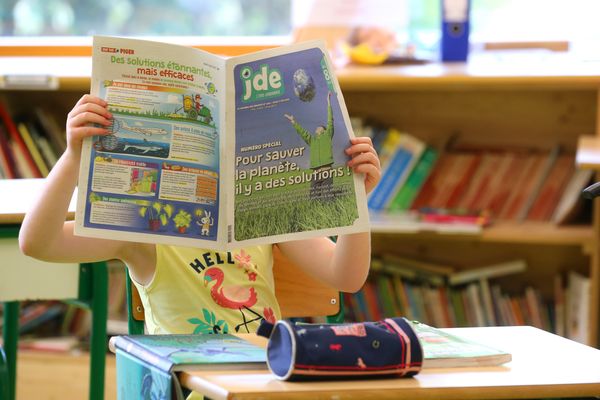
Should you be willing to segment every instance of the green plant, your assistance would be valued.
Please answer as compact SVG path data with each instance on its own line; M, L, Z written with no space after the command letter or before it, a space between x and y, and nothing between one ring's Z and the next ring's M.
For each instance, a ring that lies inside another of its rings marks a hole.
M166 226L173 213L173 206L169 204L164 205L159 202L155 202L148 206L144 206L140 207L139 211L139 215L144 218L148 219L150 229L157 230L159 226L158 225Z
M192 218L191 214L182 209L178 211L178 212L173 218L173 223L174 221L176 227L179 228L188 228L191 222Z

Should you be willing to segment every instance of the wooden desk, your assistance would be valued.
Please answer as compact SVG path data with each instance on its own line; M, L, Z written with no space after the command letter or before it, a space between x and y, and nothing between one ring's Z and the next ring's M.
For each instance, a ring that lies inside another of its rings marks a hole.
M486 399L568 397L579 397L600 395L600 351L533 327L520 326L515 327L461 328L447 329L452 332L512 352L513 360L509 363L495 367L439 369L425 369L414 378L403 378L309 382L288 382L277 380L269 371L185 372L181 374L181 384L214 399L283 398L287 399L328 398L341 399L345 398L362 399L368 398L453 399Z

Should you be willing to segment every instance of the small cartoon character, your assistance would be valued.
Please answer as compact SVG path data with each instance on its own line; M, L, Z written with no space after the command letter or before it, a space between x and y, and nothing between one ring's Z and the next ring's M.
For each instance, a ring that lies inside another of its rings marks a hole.
M196 222L201 228L201 235L204 236L209 236L210 228L210 227L214 225L214 218L211 217L211 213L210 211L206 211L204 216L202 218L201 217L199 223L197 220Z

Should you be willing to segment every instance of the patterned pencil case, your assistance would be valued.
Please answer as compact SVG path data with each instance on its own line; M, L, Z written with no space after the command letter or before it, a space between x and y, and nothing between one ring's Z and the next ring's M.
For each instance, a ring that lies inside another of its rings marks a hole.
M268 338L267 361L270 371L281 380L292 380L322 377L347 377L396 375L410 377L418 373L422 366L423 352L417 336L409 322L403 318L389 318L374 322L331 324L318 324L292 323L282 319L273 324L263 321L257 334Z

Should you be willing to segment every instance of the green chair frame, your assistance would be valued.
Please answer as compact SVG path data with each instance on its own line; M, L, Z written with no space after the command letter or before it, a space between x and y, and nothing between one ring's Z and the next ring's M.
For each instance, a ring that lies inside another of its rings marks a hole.
M76 299L64 301L91 311L92 318L91 323L90 347L89 400L104 400L105 365L106 361L107 336L108 298L108 268L106 262L80 263L79 284L78 295ZM19 321L20 301L14 301L4 302L4 311L3 350L0 359L0 399L14 400L16 396L16 377L17 353L19 334ZM20 225L5 225L0 228L0 238L17 237Z

